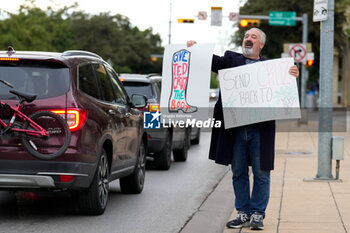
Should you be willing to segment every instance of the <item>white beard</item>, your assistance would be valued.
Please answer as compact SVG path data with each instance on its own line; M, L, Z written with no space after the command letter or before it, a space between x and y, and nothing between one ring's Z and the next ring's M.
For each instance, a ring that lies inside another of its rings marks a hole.
M242 50L244 55L252 55L253 53L253 47L251 48L242 47L244 48Z

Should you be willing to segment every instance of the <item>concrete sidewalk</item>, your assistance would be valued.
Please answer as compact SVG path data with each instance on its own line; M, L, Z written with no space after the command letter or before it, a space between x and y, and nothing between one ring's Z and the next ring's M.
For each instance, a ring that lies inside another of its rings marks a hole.
M350 141L349 120L347 132L337 133L333 133L333 136L345 136L344 160L340 162L340 176L341 181L331 181L307 182L303 180L315 178L317 171L318 141L318 132L308 132L305 125L305 132L278 132L276 136L276 152L275 169L271 174L271 195L264 222L265 228L264 233L308 233L312 232L323 233L350 233ZM252 231L248 228L236 229L231 229L225 228L223 233L250 232L257 232ZM332 162L332 173L335 178L335 161ZM236 217L236 210L234 210L229 220Z

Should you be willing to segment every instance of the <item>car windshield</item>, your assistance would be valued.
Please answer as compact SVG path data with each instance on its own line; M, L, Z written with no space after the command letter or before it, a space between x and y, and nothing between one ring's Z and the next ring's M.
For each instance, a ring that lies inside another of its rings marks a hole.
M123 84L130 98L132 94L141 94L145 96L149 99L154 98L154 96L150 83L134 82L130 82L124 81Z
M54 97L61 95L65 93L69 90L69 69L65 67L57 67L57 65L39 64L20 64L16 65L10 64L0 64L0 79L8 82L12 84L16 90L30 94L34 94L38 95L37 99L42 99ZM16 99L16 96L8 92L11 88L1 83L0 84L0 99L7 100Z

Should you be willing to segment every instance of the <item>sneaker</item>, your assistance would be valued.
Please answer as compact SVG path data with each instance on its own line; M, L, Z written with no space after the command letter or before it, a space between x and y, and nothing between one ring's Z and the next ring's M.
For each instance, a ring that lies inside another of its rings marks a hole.
M239 211L235 219L231 220L232 221L227 222L226 226L229 228L241 228L249 225L250 218L249 217L246 213L242 212Z
M263 230L264 228L263 222L264 216L262 214L255 212L252 216L251 214L250 223L250 229L253 230Z

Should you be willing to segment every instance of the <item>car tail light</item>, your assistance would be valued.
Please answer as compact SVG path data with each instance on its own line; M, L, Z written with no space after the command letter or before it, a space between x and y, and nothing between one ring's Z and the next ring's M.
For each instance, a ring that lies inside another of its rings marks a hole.
M18 192L17 194L16 192L16 197L18 200L27 201L31 201L43 199L40 196L32 192Z
M0 58L0 61L19 61L19 58Z
M67 108L67 112L64 110L51 110L51 112L53 112L57 114L62 116L64 119L67 114L67 123L71 131L76 131L80 129L84 123L85 121L86 114L86 110L68 109Z
M74 180L75 176L73 175L60 175L60 182L70 182Z
M160 108L159 104L149 104L149 111L151 112L155 112L160 110Z

